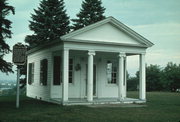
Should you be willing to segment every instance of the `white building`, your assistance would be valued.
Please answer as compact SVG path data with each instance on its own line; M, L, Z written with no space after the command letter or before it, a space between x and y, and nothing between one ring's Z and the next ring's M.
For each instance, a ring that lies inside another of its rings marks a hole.
M71 32L61 37L61 39L53 42L44 44L38 47L31 49L28 53L28 61L27 96L51 102L61 103L65 105L68 104L74 104L117 103L146 102L145 75L145 59L146 49L154 44L149 41L143 37L132 30L128 27L112 17L109 17L105 19L94 24L90 25L78 30ZM126 98L126 58L132 55L139 55L139 69L140 73L139 88L139 99L134 99Z

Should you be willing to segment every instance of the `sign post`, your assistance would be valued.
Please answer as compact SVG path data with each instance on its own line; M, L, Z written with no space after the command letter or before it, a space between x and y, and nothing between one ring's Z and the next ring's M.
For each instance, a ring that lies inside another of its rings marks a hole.
M16 87L17 86L16 99L16 108L19 108L19 89L20 75L20 69L17 65L17 81L16 85L17 83Z
M17 82L16 87L17 85L16 100L16 108L19 108L19 89L20 75L20 66L25 64L26 60L26 53L27 49L26 46L21 43L18 43L14 45L13 48L13 62L16 66L17 64Z

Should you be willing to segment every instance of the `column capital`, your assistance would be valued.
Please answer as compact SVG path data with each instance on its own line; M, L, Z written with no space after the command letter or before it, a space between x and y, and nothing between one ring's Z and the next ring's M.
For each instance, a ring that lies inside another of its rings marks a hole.
M88 55L93 55L94 56L95 55L95 51L89 50L88 53Z
M69 48L63 48L63 51L69 51Z
M138 55L145 55L146 53L147 52L143 52Z
M126 53L124 52L119 52L119 55L117 56L122 57L126 57Z

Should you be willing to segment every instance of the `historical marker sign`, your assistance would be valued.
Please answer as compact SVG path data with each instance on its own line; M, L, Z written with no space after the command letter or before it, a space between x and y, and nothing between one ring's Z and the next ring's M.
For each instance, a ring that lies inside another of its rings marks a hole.
M18 43L14 45L13 48L13 63L17 65L24 65L26 61L26 53L27 49L26 46L20 43Z
M19 88L20 74L20 67L18 66L23 65L26 63L26 53L27 49L26 46L21 43L18 43L14 45L13 48L13 58L12 56L13 63L17 65L17 85L16 100L16 108L19 108Z

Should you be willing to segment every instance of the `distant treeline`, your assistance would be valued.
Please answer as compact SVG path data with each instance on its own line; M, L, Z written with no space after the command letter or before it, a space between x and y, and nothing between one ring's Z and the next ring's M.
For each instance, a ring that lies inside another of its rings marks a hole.
M180 64L178 65L174 63L170 62L165 66L167 67L162 68L158 65L154 65L146 66L146 90L149 91L177 91L175 90L180 89ZM137 71L135 77L128 77L127 80L127 87L129 91L133 91L138 89L139 79L139 71Z

